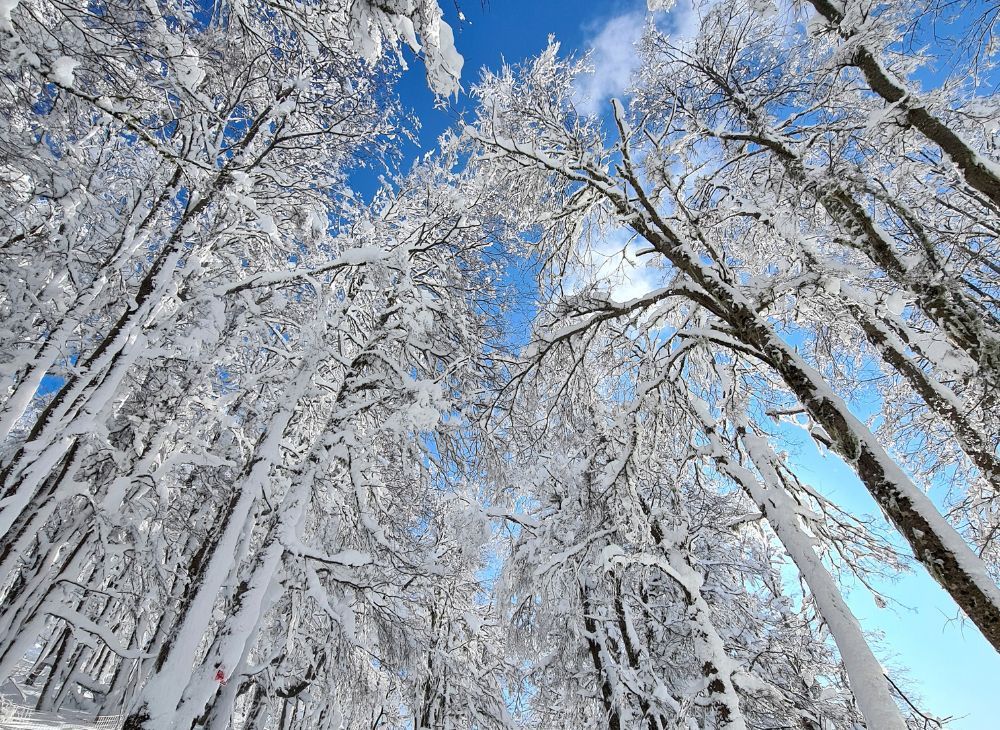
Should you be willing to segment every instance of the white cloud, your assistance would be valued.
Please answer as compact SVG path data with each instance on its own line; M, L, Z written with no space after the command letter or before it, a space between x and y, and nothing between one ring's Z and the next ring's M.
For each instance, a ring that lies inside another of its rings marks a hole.
M657 24L676 41L693 38L697 33L700 22L700 18L694 7L693 0L677 0L672 9L665 17L664 22Z
M569 292L578 291L588 286L595 286L597 290L605 292L611 300L620 303L627 302L645 295L662 285L663 270L649 266L650 257L640 257L635 254L646 244L627 228L620 228L606 234L597 241L582 244L578 261L571 269L564 285Z
M595 70L579 78L576 85L577 107L582 114L601 114L605 109L607 100L621 93L628 85L630 78L638 63L635 45L641 36L645 25L645 12L635 11L613 17L606 21L599 31L588 43L592 50L591 61Z
M642 35L649 17L644 8L638 8L632 11L613 16L592 27L589 39L585 44L591 51L591 61L594 71L578 78L575 86L577 110L582 114L600 115L607 111L609 98L620 96L628 86L634 71L638 68L639 62L636 46ZM658 1L650 3L651 10L658 10L651 15L659 28L676 39L690 38L697 32L698 19L691 0L679 0L667 2Z

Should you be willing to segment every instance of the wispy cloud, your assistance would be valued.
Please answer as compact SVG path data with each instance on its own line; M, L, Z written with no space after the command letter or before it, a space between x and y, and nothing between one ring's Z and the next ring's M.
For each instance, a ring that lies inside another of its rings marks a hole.
M594 70L576 80L577 109L584 114L598 114L603 112L608 99L621 93L627 86L639 62L635 46L642 34L646 20L645 12L638 10L615 16L607 20L587 44L591 49L591 60Z
M659 2L650 4L650 8L661 12L647 13L645 7L640 6L631 11L606 18L603 22L592 24L585 47L590 48L593 71L578 78L575 89L577 109L582 114L601 114L607 111L609 98L620 96L628 86L632 76L640 63L636 47L650 18L662 30L676 39L693 37L698 28L698 19L691 0L676 0L676 2Z
M584 244L576 266L572 268L565 284L567 291L572 292L591 287L608 295L615 302L626 302L648 294L662 284L663 271L649 265L650 258L637 256L637 250L643 247L641 241L627 228L619 228L606 233L592 242Z
M673 38L678 41L693 38L699 29L700 18L694 7L693 0L676 0L669 13L662 16L662 22L658 20L658 25Z

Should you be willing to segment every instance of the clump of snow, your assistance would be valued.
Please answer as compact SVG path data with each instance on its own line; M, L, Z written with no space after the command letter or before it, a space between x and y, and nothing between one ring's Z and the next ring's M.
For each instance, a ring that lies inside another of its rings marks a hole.
M172 67L180 84L189 92L194 94L206 76L206 72L200 66L200 57L196 49L186 47L183 40L166 31L166 27L162 26L164 31L161 37Z
M268 214L262 214L257 218L257 223L261 231L268 235L273 240L279 244L281 241L279 230L272 216Z
M773 0L751 0L750 6L753 11L762 17L766 18L777 14L777 9Z
M351 36L355 51L369 63L375 63L386 51L397 47L400 42L405 43L413 52L423 51L429 87L440 97L449 97L458 93L460 75L465 61L455 48L454 34L449 24L442 19L440 8L433 2L415 2L401 3L395 11L367 2L357 2L352 5L350 22Z
M464 58L457 51L454 42L454 34L449 24L440 20L437 36L437 48L429 52L425 61L427 68L427 75L428 83L435 92L446 97L459 94L459 81L464 63Z
M833 296L838 296L841 292L842 280L838 277L829 276L823 278L822 283L823 289L829 294Z
M907 303L904 292L896 291L891 294L886 300L885 305L887 310L894 315L898 316L902 315L906 307Z
M74 83L74 71L80 65L78 61L68 56L61 56L52 63L51 74L51 79L60 86L67 87L72 87Z
M13 11L19 4L19 0L0 0L0 29L9 32L13 32L12 20L11 16Z

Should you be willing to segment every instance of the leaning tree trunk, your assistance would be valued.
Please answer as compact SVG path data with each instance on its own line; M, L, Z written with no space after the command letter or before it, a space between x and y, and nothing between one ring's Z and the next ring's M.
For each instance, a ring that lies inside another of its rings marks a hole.
M938 511L931 501L904 473L865 425L858 420L820 374L806 362L754 309L738 290L721 279L715 271L703 264L662 219L651 204L637 212L622 195L612 198L623 218L661 254L692 279L712 300L714 309L727 323L735 335L781 376L786 385L812 417L830 436L833 449L853 467L875 501L910 546L916 558L948 593L994 647L1000 651L1000 590L990 578L986 566Z
M861 71L871 89L901 114L909 124L941 149L942 153L957 167L966 183L989 200L996 211L1000 211L1000 178L996 164L980 155L971 144L932 114L921 99L919 92L882 65L878 52L866 43L857 29L845 24L844 5L837 0L808 0L818 13L835 28L843 39L851 43L852 53L846 57L847 62Z
M692 408L712 447L713 460L721 472L731 478L751 499L772 528L808 585L819 612L832 634L847 672L850 688L869 727L890 730L905 730L906 724L893 698L889 684L881 665L873 653L859 625L830 574L813 548L813 540L799 525L796 505L781 484L773 464L776 458L767 442L750 432L746 425L740 426L751 461L763 478L762 482L750 471L732 458L730 446L723 441L707 408L692 398Z

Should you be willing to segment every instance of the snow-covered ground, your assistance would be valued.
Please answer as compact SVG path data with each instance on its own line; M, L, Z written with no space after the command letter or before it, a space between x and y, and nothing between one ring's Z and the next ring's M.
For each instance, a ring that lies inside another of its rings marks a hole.
M81 717L75 718L69 713L56 714L52 713L37 712L28 707L13 703L3 698L0 702L0 728L15 730L120 730L123 718L119 716L102 717L97 719Z
M33 686L26 683L25 678L31 666L31 662L26 661L16 669L11 680L7 681L0 689L0 730L119 730L125 718L119 715L96 717L92 714L81 711L63 710L58 713L36 711L39 689L44 683L45 673L40 674Z

